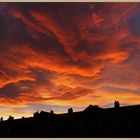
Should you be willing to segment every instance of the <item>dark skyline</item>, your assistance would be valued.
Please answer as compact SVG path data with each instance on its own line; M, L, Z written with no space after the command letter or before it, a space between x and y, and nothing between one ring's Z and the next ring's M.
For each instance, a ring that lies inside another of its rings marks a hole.
M118 101L114 101L114 107L112 108L108 108L104 109L96 105L90 105L83 110L78 112L73 112L73 108L69 108L67 113L59 114L55 114L53 111L49 112L42 111L34 113L33 117L17 119L15 119L11 116L5 121L4 122L1 118L0 125L0 137L5 138L138 138L140 137L139 128L140 123L139 119L140 115L140 105L127 106L121 107L120 106Z

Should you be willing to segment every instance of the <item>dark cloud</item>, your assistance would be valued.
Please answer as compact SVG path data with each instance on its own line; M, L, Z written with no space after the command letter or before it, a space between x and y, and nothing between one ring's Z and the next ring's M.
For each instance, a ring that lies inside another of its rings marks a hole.
M116 93L114 94L121 93L133 93L140 94L140 89L134 89L120 88L108 86L104 86L106 87L102 87L102 90L110 91Z
M0 6L0 28L1 36L0 34L1 49L8 49L6 48L11 47L11 43L13 45L20 46L22 44L26 44L32 40L32 38L28 35L26 27L24 23L19 20L18 20L12 16L11 16L10 12L11 8L15 5L5 4L3 2Z
M11 83L12 84L8 84L1 88L0 89L0 96L3 97L10 98L14 98L18 97L21 93L21 91L22 91L20 87L15 84Z
M42 84L46 84L47 86L47 84L51 85L51 82L48 80L54 77L52 76L55 75L54 73L46 70L39 69L35 68L37 69L30 69L30 72L34 77L36 81L36 83Z
M139 29L140 21L140 12L137 12L135 13L131 16L129 20L130 24L130 28L132 33L137 36L140 36L140 27Z
M132 52L136 50L139 46L139 43L130 39L127 38L120 41L120 49L123 51Z
M73 88L69 88L68 91L65 92L66 88L65 90L65 87L63 90L65 91L61 91L64 92L61 96L56 97L56 99L65 100L71 100L79 98L83 96L90 95L88 94L93 94L93 90L86 88L79 87L72 89Z

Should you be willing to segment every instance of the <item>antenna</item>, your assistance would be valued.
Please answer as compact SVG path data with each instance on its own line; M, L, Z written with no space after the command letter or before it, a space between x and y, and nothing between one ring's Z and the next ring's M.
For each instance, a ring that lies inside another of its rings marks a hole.
M50 112L52 110L50 106L49 105Z
M50 113L53 114L54 114L54 113L50 106L49 105L50 111Z

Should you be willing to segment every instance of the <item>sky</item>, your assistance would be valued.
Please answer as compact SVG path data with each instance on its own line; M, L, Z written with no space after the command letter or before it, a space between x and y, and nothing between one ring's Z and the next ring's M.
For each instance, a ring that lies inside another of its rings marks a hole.
M73 3L19 3L0 3L0 115L7 119L10 114L16 118L32 116L34 112L43 110L46 111L54 110L55 113L62 113L67 112L67 109L71 107L76 111L82 110L90 104L102 107L112 107L115 100L119 101L121 105L131 105L140 104L140 3L110 3L85 2Z

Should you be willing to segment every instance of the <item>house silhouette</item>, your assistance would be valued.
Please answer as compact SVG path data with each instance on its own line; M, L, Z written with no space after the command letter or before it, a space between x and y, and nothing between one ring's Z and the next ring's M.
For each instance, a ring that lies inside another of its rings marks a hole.
M82 138L87 137L94 138L98 137L99 138L103 137L104 138L109 138L115 137L113 138L128 137L126 138L136 137L134 138L140 137L140 130L138 129L140 125L140 105L124 106L120 106L119 102L117 101L115 102L114 103L114 107L110 108L102 108L96 105L90 105L82 111L75 112L74 113L72 108L69 108L67 113L60 114L56 114L52 111L48 112L43 111L34 113L33 117L17 119L15 119L11 116L10 115L8 120L6 120L0 121L0 137L21 138L40 138L38 137L45 138Z

